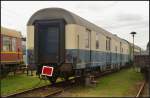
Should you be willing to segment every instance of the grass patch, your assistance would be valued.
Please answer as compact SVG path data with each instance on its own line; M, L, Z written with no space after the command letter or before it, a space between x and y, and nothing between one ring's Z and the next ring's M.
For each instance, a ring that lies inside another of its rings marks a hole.
M14 93L23 91L29 89L36 87L45 86L43 85L48 85L49 83L49 81L40 80L38 77L34 76L28 76L25 74L22 74L14 76L9 76L1 80L1 96L3 96Z
M84 86L75 87L75 88L68 91L66 95L64 93L64 96L83 97L97 97L101 96L106 97L116 97L131 96L135 96L136 92L137 94L138 89L136 89L137 85L138 84L142 81L144 80L144 79L141 73L134 71L136 70L130 69L124 69L120 71L106 76L102 77L96 81L98 81L98 85L97 83L96 87L82 87Z
M103 77L102 77L96 81L98 81L98 84L94 87L88 87L78 86L66 92L64 92L62 96L82 97L101 97L99 96L108 97L112 97L112 96L116 97L131 96L135 96L135 95L138 90L137 88L136 88L139 83L144 80L144 79L141 73L134 71L136 70L130 69L124 69L120 71ZM35 76L28 76L25 74L19 74L21 75L12 76L8 76L8 77L1 80L1 96L3 96L14 93L19 92L30 89L36 87L38 87L50 84L51 83L47 80L48 81L43 80L39 81L41 80L37 77ZM61 79L57 79L59 80L56 82L62 81ZM74 77L69 77L72 78Z
M39 87L51 84L49 81L50 80L41 80L37 77L39 76L36 76L35 72L33 72L33 76L28 76L25 74L17 74L14 76L13 77L13 73L11 73L5 78L1 80L1 86L0 90L1 92L1 96L5 96L11 94L20 92L30 89ZM56 82L61 82L62 80L63 79L58 78ZM75 77L73 77L68 78L71 79Z

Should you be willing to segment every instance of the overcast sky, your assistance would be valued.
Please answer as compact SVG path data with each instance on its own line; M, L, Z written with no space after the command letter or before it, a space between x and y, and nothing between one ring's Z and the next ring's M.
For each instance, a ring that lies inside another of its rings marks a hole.
M135 44L145 49L149 39L149 2L147 1L87 1L89 2L81 1L1 1L1 24L2 26L14 29L21 31L23 36L26 36L26 26L27 22L31 16L33 14L40 9L50 7L58 7L63 8L72 12L99 26L112 33L131 42L132 42L132 37L130 34L130 32L134 31L138 33L135 36Z

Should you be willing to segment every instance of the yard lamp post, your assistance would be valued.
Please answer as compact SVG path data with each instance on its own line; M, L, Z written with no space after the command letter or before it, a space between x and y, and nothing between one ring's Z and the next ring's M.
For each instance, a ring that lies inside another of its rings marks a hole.
M136 33L137 32L133 32L129 33L132 34L133 40L133 62L134 60L134 36Z
M135 36L136 32L131 32L130 34L132 35L133 39L133 50L132 48L133 54L133 64L134 64L134 34ZM134 65L133 65L133 66L134 66Z

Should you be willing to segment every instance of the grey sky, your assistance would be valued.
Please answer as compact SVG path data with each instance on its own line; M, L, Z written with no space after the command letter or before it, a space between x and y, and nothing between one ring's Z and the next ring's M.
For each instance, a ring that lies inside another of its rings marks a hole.
M132 38L130 34L129 33L133 31L137 31L137 35L135 35L135 44L136 44L146 50L146 46L149 39L149 2L147 1L85 1L35 1L1 1L2 5L1 12L1 25L6 27L11 28L18 30L22 32L23 36L26 36L26 25L28 20L31 16L34 13L40 9L50 7L57 7L64 8L78 15L95 24L114 34L117 34L118 36L127 40L132 43Z

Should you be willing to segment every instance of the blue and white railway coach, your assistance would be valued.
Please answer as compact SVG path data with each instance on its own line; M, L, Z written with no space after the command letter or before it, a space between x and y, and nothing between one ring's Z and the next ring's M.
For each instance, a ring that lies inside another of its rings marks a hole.
M70 76L74 75L81 75L84 73L90 72L96 70L100 71L111 70L119 69L129 63L129 43L126 41L116 36L86 20L66 10L59 8L46 8L38 11L32 15L27 24L27 46L28 64L33 64L37 66L37 71L40 75L41 74L43 65L44 66L49 66L54 68L52 76L48 77L51 82L54 83L58 77L62 77L66 79Z

